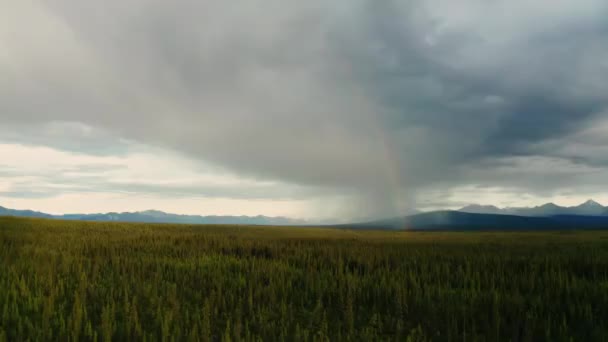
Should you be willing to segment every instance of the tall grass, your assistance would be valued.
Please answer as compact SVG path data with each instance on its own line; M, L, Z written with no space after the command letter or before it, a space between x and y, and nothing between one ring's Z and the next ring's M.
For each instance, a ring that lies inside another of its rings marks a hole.
M445 233L369 232L307 228L289 228L93 223L11 218L0 218L0 341L49 340L74 341L78 340L219 341L358 341L362 340L425 341L521 341L608 341L608 232L546 233Z

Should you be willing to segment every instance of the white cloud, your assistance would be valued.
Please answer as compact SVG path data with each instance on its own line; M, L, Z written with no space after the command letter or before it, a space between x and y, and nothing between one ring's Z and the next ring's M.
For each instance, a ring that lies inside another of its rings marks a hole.
M322 195L300 187L279 183L240 177L219 168L188 159L166 150L146 148L141 146L132 148L140 152L121 156L98 156L67 152L39 146L29 146L0 143L0 153L3 157L0 167L0 171L3 175L0 182L0 205L21 209L31 209L54 213L78 212L91 213L95 212L144 210L154 208L185 214L267 215L300 217L312 215L311 210Z

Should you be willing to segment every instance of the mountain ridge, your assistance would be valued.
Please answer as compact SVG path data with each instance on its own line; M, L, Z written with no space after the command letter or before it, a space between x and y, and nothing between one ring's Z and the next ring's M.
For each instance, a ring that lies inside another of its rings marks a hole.
M538 230L583 229L601 229L608 228L608 208L591 199L579 205L568 207L560 206L553 203L547 203L536 207L502 208L491 205L470 205L457 210L442 210L412 214L366 222L342 224L323 224L284 217L252 216L230 216L212 215L208 216L173 214L157 210L148 210L133 212L114 212L90 214L75 214L53 215L37 211L8 209L0 206L0 216L14 216L72 220L118 222L205 224L280 225L288 226L311 225L339 228L405 230L470 230L474 231L493 230Z
M563 215L605 216L608 216L608 206L604 206L597 202L591 199L590 199L583 203L575 206L561 206L554 203L545 203L545 204L533 207L511 207L501 208L491 205L481 205L475 204L469 205L457 210L461 212L480 214L514 215L521 216L537 217Z
M259 215L253 216L210 215L206 216L200 215L187 215L167 213L159 210L150 210L131 212L115 212L84 214L74 214L54 215L36 211L11 209L0 206L0 216L7 216L30 217L70 220L95 221L133 222L154 223L172 223L195 224L235 224L258 225L304 225L308 223L307 221L279 216L275 217Z

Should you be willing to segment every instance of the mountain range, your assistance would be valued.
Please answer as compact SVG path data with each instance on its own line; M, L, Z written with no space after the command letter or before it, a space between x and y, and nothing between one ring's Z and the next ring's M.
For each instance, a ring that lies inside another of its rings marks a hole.
M473 230L477 231L488 230L557 230L580 229L608 229L608 208L590 199L581 205L569 207L565 207L550 203L535 207L501 208L494 206L470 205L458 210L448 210L427 212L393 218L377 220L368 222L333 225L322 225L327 227L361 229L416 230ZM313 225L311 222L283 217L253 216L208 216L171 214L155 210L115 213L53 215L37 211L8 209L0 206L0 216L15 216L73 220L162 223L207 224L279 225Z
M491 205L470 205L457 210L445 210L428 212L394 218L336 226L341 228L407 230L447 230L470 231L515 230L560 230L583 229L608 229L608 208L592 200L589 200L577 206L565 207L550 203L534 207L499 208Z
M258 225L305 225L307 221L282 217L256 216L215 216L183 215L167 213L161 211L153 210L134 212L87 214L75 214L55 215L29 210L17 210L5 208L0 206L0 216L13 216L43 218L61 219L66 220L101 221L135 222L156 223L172 223L195 224L235 224Z
M537 217L563 215L601 216L608 216L608 207L605 207L593 200L589 200L577 206L566 207L557 205L553 203L548 203L540 206L532 207L522 207L500 208L490 205L470 205L460 209L459 211L462 212L480 214L492 214L511 215Z

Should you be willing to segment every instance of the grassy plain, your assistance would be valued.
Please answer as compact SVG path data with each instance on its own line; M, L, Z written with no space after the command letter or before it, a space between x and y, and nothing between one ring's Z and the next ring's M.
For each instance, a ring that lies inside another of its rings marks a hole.
M470 233L353 231L315 228L174 225L75 222L0 217L0 341L49 340L74 341L78 340L219 341L386 341L521 341L608 341L608 232L568 232Z

